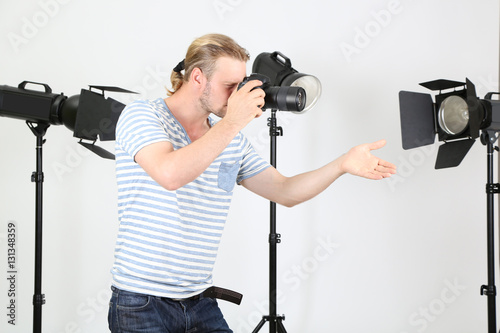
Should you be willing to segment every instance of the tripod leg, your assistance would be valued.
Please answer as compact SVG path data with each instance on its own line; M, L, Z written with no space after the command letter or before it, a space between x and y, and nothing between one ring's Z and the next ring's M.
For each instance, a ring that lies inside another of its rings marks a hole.
M267 320L264 316L257 326L252 332L253 333L257 333L262 328L266 321Z
M277 329L279 333L287 333L287 332L282 322L281 317L277 322Z

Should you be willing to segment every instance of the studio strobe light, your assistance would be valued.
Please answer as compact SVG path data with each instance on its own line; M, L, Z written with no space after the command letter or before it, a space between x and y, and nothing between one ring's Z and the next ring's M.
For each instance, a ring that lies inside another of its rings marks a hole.
M493 93L488 93L484 99L479 99L476 95L475 85L467 78L465 83L451 80L438 80L422 83L420 85L432 91L438 91L434 103L430 94L404 91L399 92L401 125L403 148L407 150L435 143L436 133L439 141L445 142L439 149L435 167L437 169L455 167L459 165L483 130L483 140L490 140L496 138L496 134L500 129L500 102L492 99Z
M493 153L499 149L493 146L497 140L500 129L500 102L491 98L499 93L488 93L484 99L479 99L476 95L475 85L467 78L465 83L447 80L437 80L420 84L433 91L438 91L434 103L430 94L403 91L399 92L402 139L403 149L411 149L434 143L436 134L439 140L445 142L439 148L435 169L441 169L458 166L464 158L478 137L483 145L487 145L487 182L486 186L487 200L487 246L488 284L480 286L481 295L486 295L488 299L488 333L496 333L496 310L495 263L494 254L495 248L494 225L494 194L500 193L500 184L494 183L493 170Z
M268 119L270 142L270 164L276 168L277 162L277 136L283 135L283 129L277 125L276 111L290 111L296 113L302 113L311 109L317 102L321 93L321 85L319 80L313 76L300 73L291 67L291 60L278 51L271 53L263 53L256 57L252 68L253 73L249 79L260 79L263 83L262 88L266 93L264 109L271 109L271 115ZM270 333L286 333L283 323L284 315L277 315L277 244L281 242L281 235L276 232L276 203L270 201L269 263L269 315L263 317L252 333L257 333L268 321L270 326Z
M96 140L110 141L115 139L115 129L118 118L125 105L111 98L104 98L104 91L124 93L134 93L123 88L104 86L90 86L90 90L82 89L80 94L68 97L63 94L54 94L47 84L25 81L15 87L0 85L0 116L23 120L31 124L45 124L47 128L51 125L63 125L73 132L73 136L80 139L79 143L104 158L114 159L112 154L95 145ZM27 84L39 87L43 87L43 91L27 89ZM83 140L93 141L91 143L85 142ZM100 94L94 90L101 90Z
M80 139L79 143L103 158L114 159L114 155L95 145L96 140L106 141L115 139L115 129L118 118L125 105L113 99L104 97L104 91L124 92L133 93L120 88L101 86L91 86L90 89L99 89L101 93L83 89L80 94L68 98L62 94L54 94L47 84L25 81L16 87L6 86L0 86L0 116L12 118L26 121L28 126L36 137L36 170L31 176L31 181L36 184L35 218L35 256L33 310L33 333L40 333L42 325L42 306L45 302L45 296L42 292L42 229L43 183L44 179L42 159L42 147L45 142L44 137L48 128L52 125L64 125L73 132L73 136ZM27 89L27 84L42 87L44 91ZM87 139L93 142L82 142Z
M257 56L253 64L252 71L266 76L270 79L268 83L272 86L289 87L299 87L303 89L306 97L306 102L302 110L296 110L300 112L307 112L315 106L321 95L321 82L314 76L307 74L300 73L292 67L290 59L278 51L271 53L262 53Z

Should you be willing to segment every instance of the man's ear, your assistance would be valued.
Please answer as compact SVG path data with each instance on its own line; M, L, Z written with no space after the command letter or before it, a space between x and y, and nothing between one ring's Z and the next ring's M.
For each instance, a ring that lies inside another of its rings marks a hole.
M190 79L194 85L199 86L203 86L206 80L206 78L201 69L196 67L196 68L193 69L190 76Z

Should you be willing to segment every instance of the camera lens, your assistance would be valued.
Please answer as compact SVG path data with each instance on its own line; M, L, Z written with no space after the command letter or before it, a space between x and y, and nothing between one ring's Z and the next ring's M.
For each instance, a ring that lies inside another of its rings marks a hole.
M300 87L276 87L268 87L264 89L266 94L265 99L265 104L263 109L277 109L281 111L291 111L298 112L303 111L306 103L306 94L304 89Z

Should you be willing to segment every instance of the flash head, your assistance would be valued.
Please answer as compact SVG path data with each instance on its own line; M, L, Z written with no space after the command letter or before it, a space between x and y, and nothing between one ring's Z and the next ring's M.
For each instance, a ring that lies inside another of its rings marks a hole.
M51 88L46 84L28 81L24 81L16 87L4 85L0 86L0 116L23 120L29 123L52 125L64 125L73 132L73 136L82 140L90 140L95 142L98 138L102 141L111 141L115 139L115 129L118 118L125 105L111 98L104 98L104 91L109 91L125 93L134 93L121 88L106 86L90 86L90 90L82 89L80 94L68 97L63 94L53 94ZM41 87L42 90L27 89L27 85ZM97 89L101 92L93 91ZM92 142L91 146L95 147Z

